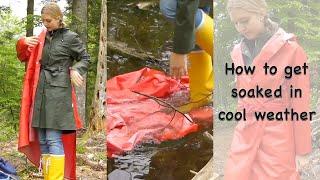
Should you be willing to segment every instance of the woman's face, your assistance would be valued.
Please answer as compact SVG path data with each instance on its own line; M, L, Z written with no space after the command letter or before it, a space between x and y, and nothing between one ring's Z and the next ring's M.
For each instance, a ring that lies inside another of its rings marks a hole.
M244 10L240 8L235 8L230 11L230 17L232 22L234 23L235 27L239 33L245 37L250 40L256 39L260 34L264 32L265 28L263 20L264 17L261 15L254 13L249 12Z
M60 24L60 20L58 19L56 19L49 15L45 13L41 15L41 18L44 25L47 29L49 31L51 31L59 28L61 23Z

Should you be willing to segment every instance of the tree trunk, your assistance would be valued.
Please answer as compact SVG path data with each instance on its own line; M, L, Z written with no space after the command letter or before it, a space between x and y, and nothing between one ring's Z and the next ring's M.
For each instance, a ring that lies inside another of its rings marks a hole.
M32 36L33 34L33 29L34 23L33 23L34 7L34 0L28 0L27 9L27 17L26 32L26 36L29 37L27 36Z
M106 91L107 69L107 62L106 58L107 46L107 35L106 37L107 31L107 0L102 0L101 9L100 35L99 46L99 53L97 67L97 73L95 86L94 95L92 114L92 118L90 122L90 129L95 131L95 130L99 131L104 130L104 124L106 116Z
M77 33L78 33L81 39L85 44L87 43L88 25L88 1L86 0L74 0L72 3L72 21L71 28Z
M88 4L87 0L76 0L72 2L72 20L71 29L77 33L78 33L83 43L87 44L87 38L88 34L87 30L88 24ZM86 120L86 90L87 86L86 83L87 79L87 75L83 75L84 81L83 86L75 88L77 96L77 103L80 116L83 123L85 125L87 121Z

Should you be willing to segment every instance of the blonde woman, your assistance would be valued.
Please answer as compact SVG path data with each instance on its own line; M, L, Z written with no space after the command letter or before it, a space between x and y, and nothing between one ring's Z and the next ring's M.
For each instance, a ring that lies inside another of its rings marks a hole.
M285 66L302 66L307 60L306 55L293 34L287 33L276 23L271 21L267 15L267 5L265 0L229 0L227 4L227 9L231 20L234 24L236 29L243 37L240 43L235 46L231 54L232 59L236 66L256 66L256 70L254 75L240 75L236 77L238 89L251 89L258 85L263 88L275 89L282 85L282 98L240 98L238 101L238 112L246 108L247 120L239 122L235 129L234 135L224 174L226 180L233 180L237 179L246 180L296 180L300 179L299 172L299 163L312 149L311 142L310 119L306 121L298 121L289 118L287 121L257 121L253 112L275 112L284 111L286 108L293 109L298 112L309 112L310 92L309 72L305 75L301 75L290 78L285 78L284 71ZM296 88L300 88L303 92L303 98L290 98L289 91L291 85ZM262 67L266 63L270 66L276 66L278 70L277 75L266 75Z
M81 86L83 82L83 75L88 70L89 58L84 45L77 34L66 28L63 22L63 15L59 7L56 3L48 3L41 9L41 17L43 24L46 28L39 36L26 37L18 40L17 47L17 53L20 60L26 62L28 67L25 77L22 102L21 105L20 124L19 150L27 154L28 158L33 162L41 167L45 179L61 180L65 177L69 179L75 179L75 130L81 127L79 116L77 110L73 85ZM39 149L42 156L41 164L39 162ZM65 153L67 156L68 160L65 160ZM65 169L65 161L67 164Z

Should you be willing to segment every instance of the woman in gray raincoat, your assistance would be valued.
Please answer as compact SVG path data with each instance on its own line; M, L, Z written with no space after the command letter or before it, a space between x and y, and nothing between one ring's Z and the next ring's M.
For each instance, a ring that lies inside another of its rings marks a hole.
M31 88L36 91L34 97L31 101L31 106L30 115L32 122L32 127L37 130L42 157L41 162L43 173L45 179L52 179L59 180L64 178L65 162L65 153L64 144L62 141L62 137L65 132L74 132L78 127L76 122L78 115L76 111L72 84L77 86L81 86L83 82L83 75L87 72L89 61L89 56L86 51L84 45L77 34L66 28L63 22L63 15L59 7L56 3L48 3L41 9L41 18L43 23L47 30L46 34L42 38L35 36L22 38L18 41L17 46L18 57L22 61L29 61L27 66L31 66L30 51L34 48L39 48L42 53L41 58L33 64L36 68L40 66L40 71L38 76L34 74L33 78L38 79ZM24 103L24 98L22 101L21 116L25 108ZM28 68L27 74L34 69ZM26 117L20 117L20 123L22 119ZM24 90L25 90L26 83L25 81Z

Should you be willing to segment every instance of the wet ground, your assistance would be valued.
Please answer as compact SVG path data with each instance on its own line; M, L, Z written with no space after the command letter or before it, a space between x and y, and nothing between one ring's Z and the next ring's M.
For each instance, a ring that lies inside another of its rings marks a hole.
M171 48L172 25L164 19L159 12L157 2L145 10L139 9L136 5L139 1L131 0L118 1L112 0L108 2L108 41L117 41L126 43L128 47L135 48L139 51L150 54L162 60L161 62L155 61L151 59L141 60L137 59L121 54L113 50L108 50L108 79L117 75L137 70L145 66L165 71L168 69L168 53ZM213 152L213 146L212 141L208 140L203 134L204 131L212 132L212 124L203 125L199 132L191 134L179 140L173 141L169 141L158 144L151 142L146 142L136 147L134 151L125 154L108 160L108 179L116 179L120 180L133 179L150 179L155 180L159 179L174 180L184 180L191 179L194 175L189 170L197 172L207 163L212 156Z

